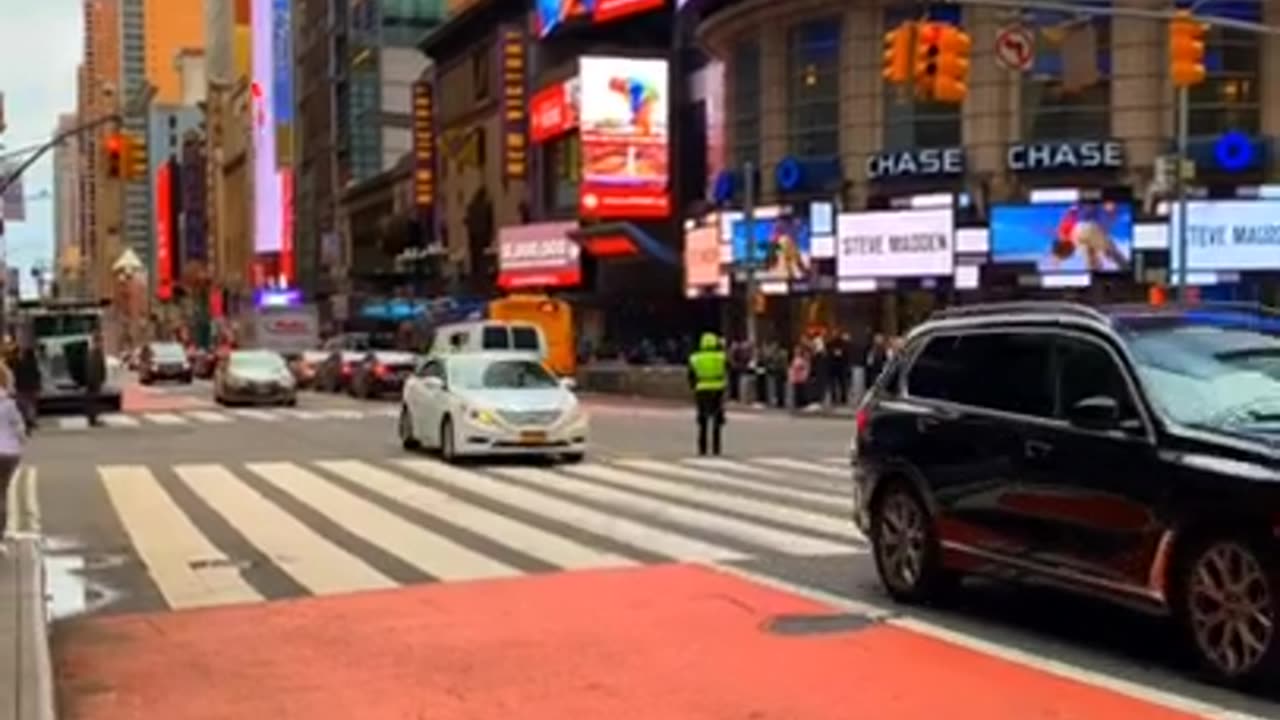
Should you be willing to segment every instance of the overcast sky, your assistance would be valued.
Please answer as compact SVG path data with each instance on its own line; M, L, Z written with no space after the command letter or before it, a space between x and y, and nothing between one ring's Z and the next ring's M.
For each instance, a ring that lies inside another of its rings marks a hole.
M0 0L0 90L4 95L7 128L0 140L7 148L14 149L48 139L56 126L58 114L74 110L76 97L76 68L82 56L82 0ZM24 294L35 293L28 269L40 259L52 265L53 241L52 162L49 154L24 174L25 192L29 200L26 223L6 222L7 262L22 269ZM47 191L50 196L45 199L32 198Z

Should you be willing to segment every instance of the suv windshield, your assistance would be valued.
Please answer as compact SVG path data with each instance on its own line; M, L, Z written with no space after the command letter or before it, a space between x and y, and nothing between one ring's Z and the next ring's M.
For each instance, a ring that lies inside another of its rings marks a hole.
M544 389L556 387L558 382L541 364L526 360L495 360L491 361L463 359L457 359L450 369L451 374L459 386L470 389Z
M1123 333L1152 401L1174 420L1188 424L1231 430L1280 432L1280 326L1278 322L1266 322L1262 316L1223 316L1204 313L1129 323Z
M243 371L264 373L277 372L283 372L287 369L283 358L278 354L267 352L244 352L242 353L233 353L230 359L230 370L235 371Z

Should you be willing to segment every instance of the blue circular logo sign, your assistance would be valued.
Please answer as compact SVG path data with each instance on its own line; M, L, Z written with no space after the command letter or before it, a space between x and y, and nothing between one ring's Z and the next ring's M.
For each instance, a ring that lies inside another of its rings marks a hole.
M1252 168L1257 162L1255 145L1253 139L1244 133L1237 131L1229 131L1219 138L1214 147L1214 154L1216 162L1220 169L1230 172L1241 172Z
M788 157L782 160L777 167L775 173L775 177L777 184L782 191L792 191L798 189L801 185L803 174L803 169L800 164L796 159Z

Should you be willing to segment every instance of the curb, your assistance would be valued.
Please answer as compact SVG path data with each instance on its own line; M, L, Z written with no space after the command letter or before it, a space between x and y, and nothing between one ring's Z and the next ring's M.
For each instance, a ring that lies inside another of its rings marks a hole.
M18 626L18 645L17 649L18 679L16 690L16 720L56 720L55 695L49 641L48 615L46 608L46 581L40 541L36 537L19 535L12 544L16 564L19 593L17 606Z
M805 418L839 420L852 420L854 416L853 406L846 412L837 412L832 410L800 411L770 407L757 407L752 405L730 401L725 404L726 411L747 414L769 416L781 418ZM692 398L686 402L657 397L627 393L616 393L588 390L583 390L577 393L581 400L619 400L653 407L693 410Z

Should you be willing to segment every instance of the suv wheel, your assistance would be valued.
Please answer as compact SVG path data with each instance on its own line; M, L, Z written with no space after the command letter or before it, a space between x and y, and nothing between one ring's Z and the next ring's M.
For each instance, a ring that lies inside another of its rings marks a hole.
M1274 554L1265 552L1260 544L1241 537L1216 537L1197 544L1186 556L1175 579L1178 588L1175 598L1178 613L1200 663L1218 682L1231 685L1251 685L1280 671L1280 597L1280 570L1276 568Z
M871 515L871 542L878 573L885 588L894 599L901 602L918 603L934 599L942 588L950 579L940 565L940 551L931 516L918 496L903 483L897 482L885 490L873 507Z

